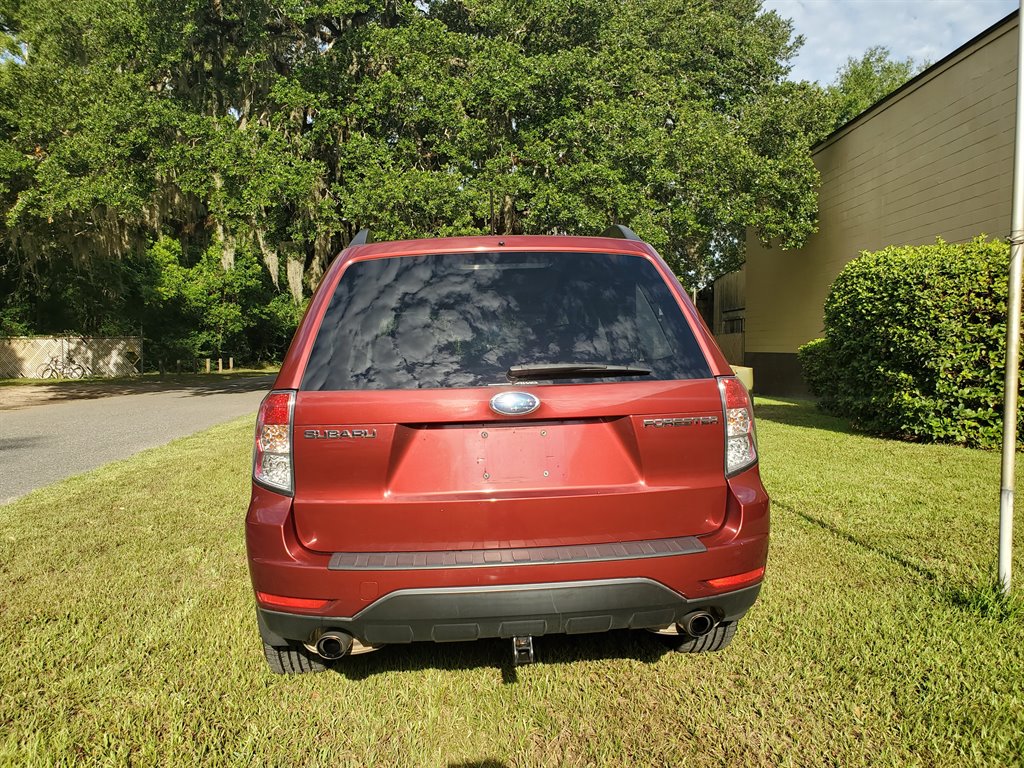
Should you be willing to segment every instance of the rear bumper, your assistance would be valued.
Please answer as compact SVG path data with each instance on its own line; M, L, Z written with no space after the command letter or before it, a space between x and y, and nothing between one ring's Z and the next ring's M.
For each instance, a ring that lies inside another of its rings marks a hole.
M557 633L578 634L630 628L634 629L664 627L682 620L685 615L696 610L707 610L720 621L737 621L755 602L761 584L716 596L691 600L658 583L645 578L490 587L401 590L387 595L351 617L316 616L257 609L263 638L277 646L289 641L313 643L321 632L331 629L344 631L368 644L388 644L424 641L446 642Z
M665 626L689 611L711 607L721 620L737 619L755 601L757 586L736 584L727 589L713 587L709 580L755 571L767 564L769 503L755 467L729 480L726 516L720 528L710 535L634 542L629 541L571 547L471 550L454 553L436 552L402 553L319 553L304 548L297 538L289 498L255 486L246 522L246 537L250 570L254 590L272 595L328 601L321 610L302 610L260 605L262 628L273 638L304 641L323 628L347 629L366 642L392 643L419 640L454 640L507 635L597 631L624 627Z

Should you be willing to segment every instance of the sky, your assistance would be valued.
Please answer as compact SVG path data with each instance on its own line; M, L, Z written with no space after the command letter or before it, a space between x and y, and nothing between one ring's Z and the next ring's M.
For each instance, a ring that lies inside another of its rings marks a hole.
M916 61L934 63L1016 9L1018 0L764 0L763 7L794 21L795 32L804 36L805 41L793 63L792 80L816 80L824 85L833 81L837 70L851 57L858 58L870 47L878 45L888 47L894 59L912 58Z

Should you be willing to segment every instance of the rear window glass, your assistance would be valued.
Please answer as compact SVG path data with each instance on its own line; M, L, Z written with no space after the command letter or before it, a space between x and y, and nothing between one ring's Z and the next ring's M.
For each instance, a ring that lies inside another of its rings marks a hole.
M650 369L652 373L607 379L558 377L557 382L661 380L709 377L711 372L674 297L654 266L642 257L616 254L503 252L392 257L352 263L343 273L323 319L302 382L305 390L345 390L468 387L509 383L508 368L518 365L557 364L626 365ZM517 380L548 381L542 374Z

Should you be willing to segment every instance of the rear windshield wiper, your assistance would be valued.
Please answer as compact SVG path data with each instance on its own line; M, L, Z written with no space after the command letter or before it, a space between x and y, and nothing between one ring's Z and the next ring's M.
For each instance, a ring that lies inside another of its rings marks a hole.
M611 365L592 363L545 363L543 364L530 364L514 365L509 368L506 374L510 380L527 377L550 378L584 378L593 377L640 376L652 374L652 370L644 367L628 365Z

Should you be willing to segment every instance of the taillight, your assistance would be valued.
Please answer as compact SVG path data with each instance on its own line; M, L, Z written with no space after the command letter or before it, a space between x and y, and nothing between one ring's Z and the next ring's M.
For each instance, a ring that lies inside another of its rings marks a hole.
M295 393L288 391L275 391L268 394L261 403L256 428L253 468L253 477L259 483L272 489L291 494L293 490L293 469L291 443L292 435L292 422Z
M737 377L725 377L718 379L726 425L725 464L725 476L732 476L756 463L757 456L752 406L750 396L742 382Z

